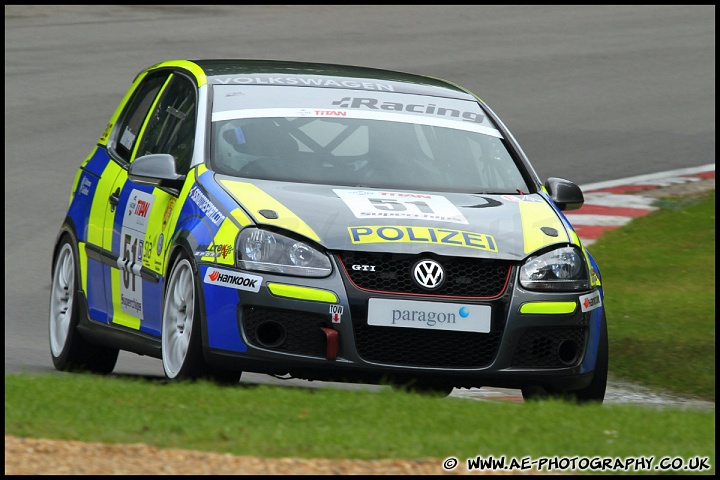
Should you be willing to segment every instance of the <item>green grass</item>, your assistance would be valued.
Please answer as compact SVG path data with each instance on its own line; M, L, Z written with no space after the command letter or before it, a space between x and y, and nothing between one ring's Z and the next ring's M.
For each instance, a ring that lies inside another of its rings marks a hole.
M485 402L453 397L441 398L390 390L374 391L261 386L220 387L209 383L179 384L151 380L69 374L61 375L5 375L5 432L20 436L75 439L113 443L142 443L160 446L269 457L344 458L367 459L402 458L410 459L458 457L463 461L477 456L538 457L547 456L625 457L634 456L708 457L714 467L715 410L671 410L623 405L576 405L554 400L523 403Z
M715 190L707 194L663 200L655 204L661 208L647 216L635 219L627 226L606 233L588 249L598 262L603 278L610 346L610 372L615 376L672 392L715 401Z
M400 458L408 459L457 457L462 461L479 455L514 458L554 456L627 458L633 456L708 458L715 471L715 409L652 408L634 405L576 405L553 400L523 403L483 402L460 398L439 398L386 389L381 392L244 385L224 388L208 383L180 384L112 376L104 377L76 374L29 375L5 373L5 433L25 437L68 439L114 443L135 443L269 457L344 458L367 459ZM715 401L715 191L707 195L662 201L658 211L604 235L589 248L601 267L609 325L611 375L677 394ZM614 470L606 473L637 473Z

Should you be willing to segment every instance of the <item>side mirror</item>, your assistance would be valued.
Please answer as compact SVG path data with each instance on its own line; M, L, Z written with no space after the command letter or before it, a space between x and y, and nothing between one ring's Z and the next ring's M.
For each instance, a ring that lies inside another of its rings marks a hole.
M582 191L577 185L570 181L564 179L553 177L549 177L545 183L545 187L553 200L561 211L570 210L576 210L582 207L584 203L584 196Z
M128 172L128 178L132 181L140 184L156 186L164 186L162 182L168 183L172 186L177 186L177 183L184 181L186 175L181 175L176 172L175 160L173 156L169 154L149 154L135 159L130 165Z

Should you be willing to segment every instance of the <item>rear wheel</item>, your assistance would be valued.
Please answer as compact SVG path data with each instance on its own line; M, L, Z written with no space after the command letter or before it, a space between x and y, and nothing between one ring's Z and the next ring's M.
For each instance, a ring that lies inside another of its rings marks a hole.
M65 237L62 242L53 268L49 310L49 337L50 349L53 363L56 369L62 371L87 371L100 374L106 374L111 373L115 366L119 353L118 349L107 348L91 344L81 336L77 330L79 319L79 297L77 293L79 278L75 249L69 237Z
M194 380L206 378L221 384L238 384L242 372L220 370L211 368L203 358L199 302L193 267L187 256L181 255L172 268L165 295L163 311L161 339L162 363L166 377L171 380Z

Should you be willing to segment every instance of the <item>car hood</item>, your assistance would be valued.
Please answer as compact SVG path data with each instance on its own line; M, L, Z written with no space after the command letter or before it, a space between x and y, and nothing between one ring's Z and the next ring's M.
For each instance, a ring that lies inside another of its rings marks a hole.
M552 244L569 243L569 237L561 218L541 194L518 195L445 193L308 184L255 180L251 182L219 176L215 180L245 211L255 223L287 230L311 239L329 250L356 250L414 254L431 251L439 255L475 257L520 260L537 250Z

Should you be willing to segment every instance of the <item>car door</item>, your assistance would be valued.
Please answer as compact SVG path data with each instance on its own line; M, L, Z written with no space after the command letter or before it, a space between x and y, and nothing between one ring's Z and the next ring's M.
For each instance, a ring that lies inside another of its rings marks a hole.
M94 320L109 324L113 319L111 280L118 260L117 253L113 253L113 240L112 227L118 208L122 184L127 177L127 171L134 149L138 133L142 129L149 112L169 74L146 76L142 74L136 79L118 108L119 112L112 117L96 148L82 169L90 174L94 173L96 177L83 174L81 195L89 195L92 199L88 214L86 251L88 256L87 271L87 298L90 317ZM93 178L97 179L97 185L93 193Z
M174 221L173 213L178 191L169 188L140 184L130 180L125 168L116 177L109 203L115 206L114 213L105 217L104 236L116 262L111 268L110 282L106 282L106 294L112 315L112 323L160 337L166 249L169 243ZM187 174L190 166L195 135L197 95L194 83L183 75L166 71L147 76L146 98L140 103L139 113L149 105L139 130L130 125L121 125L116 149L126 151L130 165L139 156L156 153L169 153L175 157L177 173Z

